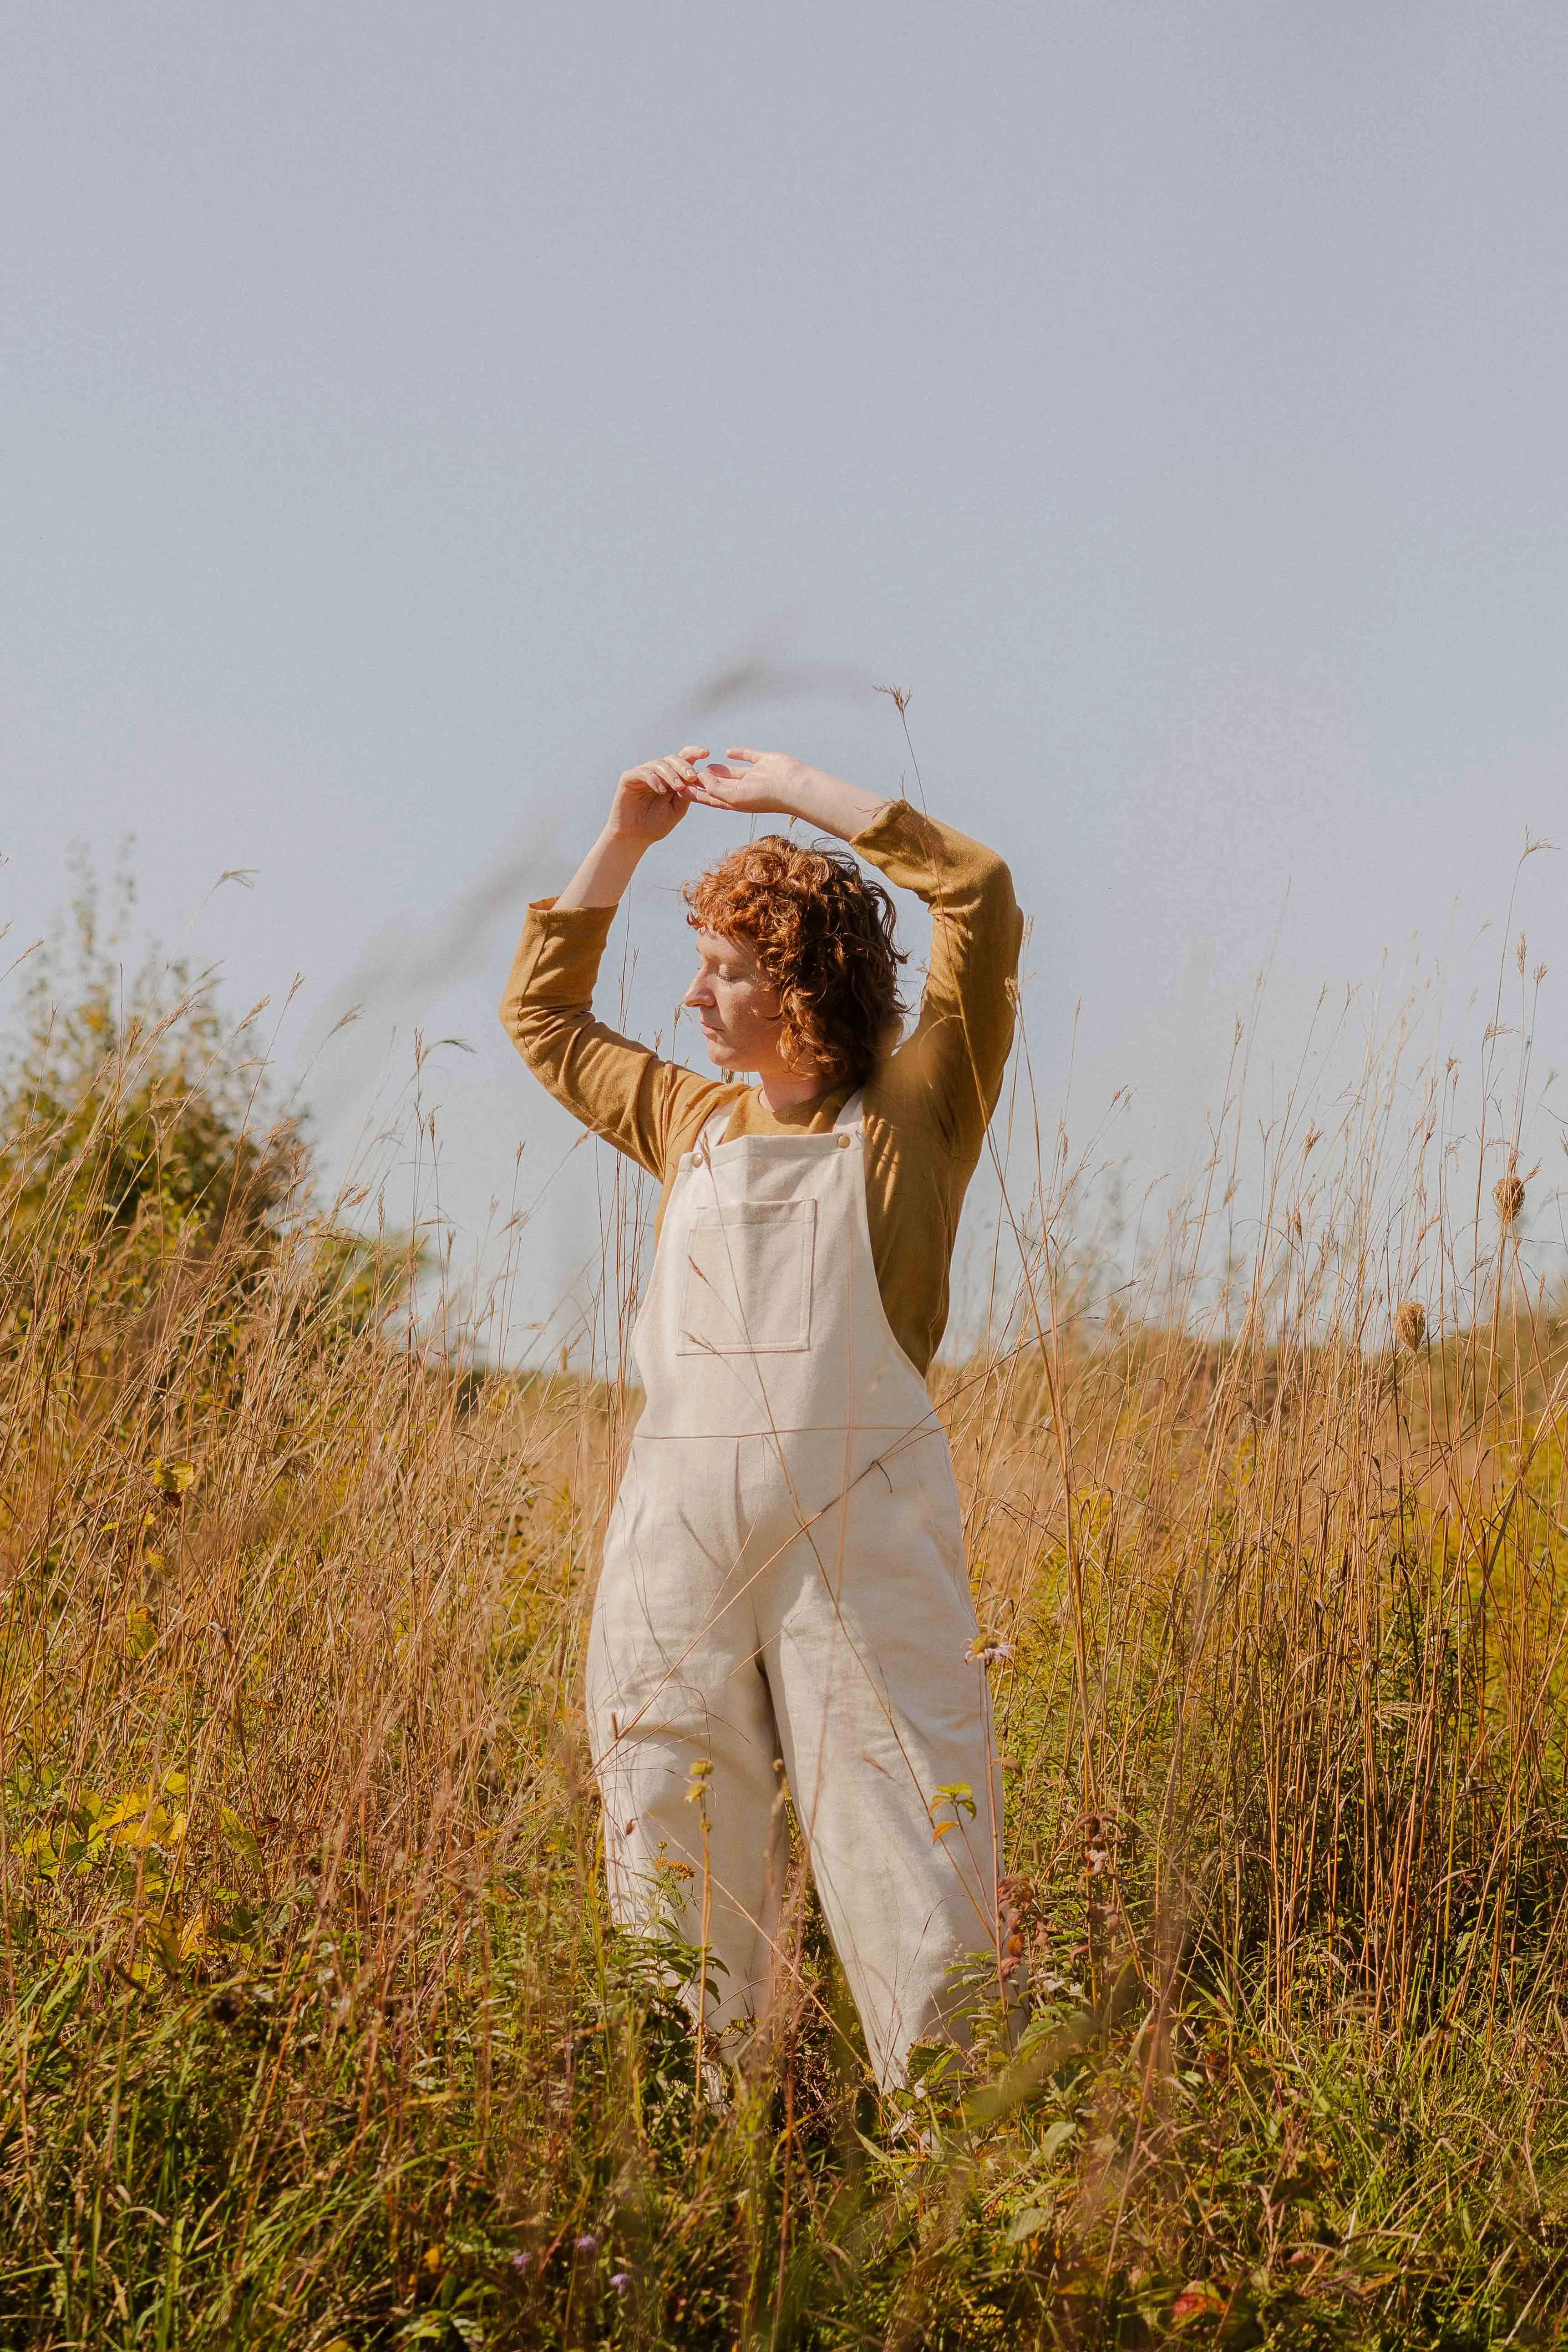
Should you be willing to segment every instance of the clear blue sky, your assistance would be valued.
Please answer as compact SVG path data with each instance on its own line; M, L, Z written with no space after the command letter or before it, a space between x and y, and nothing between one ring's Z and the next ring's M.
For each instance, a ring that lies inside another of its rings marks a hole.
M1272 953L1275 1045L1285 1054L1320 983L1371 978L1415 929L1434 950L1502 913L1523 828L1568 842L1568 16L1558 5L1120 4L508 7L12 4L0 36L0 905L25 937L62 898L67 845L134 835L148 922L228 962L235 1007L305 978L281 1050L297 1071L349 996L367 997L366 1020L314 1060L309 1087L331 1154L416 1025L479 1048L444 1060L446 1199L471 1227L525 1143L540 1173L570 1139L498 1035L493 1013L522 900L562 878L621 764L737 645L906 685L930 805L1006 850L1034 919L1029 1005L1037 1071L1055 1099L1069 1066L1084 1118L1127 1084L1133 1153L1183 1155L1256 966ZM720 738L775 743L893 789L906 761L889 706L844 690L777 697L759 684L712 722ZM667 1021L685 956L668 883L724 837L700 816L639 896L633 1011ZM538 1228L550 1281L591 1238L593 1187L570 1178ZM1563 861L1536 859L1521 912L1549 961L1562 920ZM1542 1038L1568 1056L1568 1024L1548 993ZM205 893L234 866L257 868L254 891Z

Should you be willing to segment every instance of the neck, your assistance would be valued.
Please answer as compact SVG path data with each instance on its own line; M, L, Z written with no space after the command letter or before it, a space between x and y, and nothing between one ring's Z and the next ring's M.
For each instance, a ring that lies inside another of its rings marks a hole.
M765 1108L776 1115L809 1101L826 1091L823 1074L813 1066L804 1069L785 1069L759 1075L761 1099Z

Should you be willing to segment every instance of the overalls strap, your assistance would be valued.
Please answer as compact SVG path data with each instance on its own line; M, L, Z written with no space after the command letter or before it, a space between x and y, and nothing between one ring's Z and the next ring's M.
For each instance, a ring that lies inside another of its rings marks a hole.
M712 1150L720 1144L735 1108L733 1102L720 1107L703 1126L692 1148L693 1160L700 1162L709 1160Z
M734 1112L735 1105L731 1103L720 1106L703 1126L692 1148L692 1158L699 1162L705 1160L722 1140L724 1132ZM851 1129L861 1122L863 1108L863 1091L858 1088L845 1102L835 1120L833 1131L837 1133Z

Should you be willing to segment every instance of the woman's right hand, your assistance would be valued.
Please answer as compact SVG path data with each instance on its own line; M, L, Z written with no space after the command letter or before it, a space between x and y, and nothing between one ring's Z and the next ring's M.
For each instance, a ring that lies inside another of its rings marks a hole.
M666 837L685 814L689 804L689 792L701 783L693 762L708 758L706 747L686 746L679 753L647 761L624 772L617 784L605 833L613 837L647 845Z

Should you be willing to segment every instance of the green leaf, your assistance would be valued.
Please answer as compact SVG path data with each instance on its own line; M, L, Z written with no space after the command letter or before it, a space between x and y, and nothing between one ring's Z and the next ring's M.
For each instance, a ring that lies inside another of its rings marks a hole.
M1051 2222L1052 2216L1048 2210L1031 2205L1013 2218L1006 2231L1006 2242L1016 2245L1036 2235Z
M242 1853L244 1857L255 1865L259 1866L261 1859L261 1848L255 1835L232 1809L225 1805L220 1811L220 1825L223 1836Z

